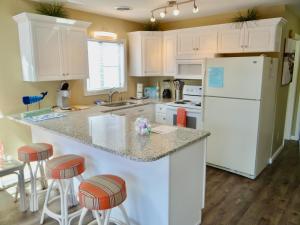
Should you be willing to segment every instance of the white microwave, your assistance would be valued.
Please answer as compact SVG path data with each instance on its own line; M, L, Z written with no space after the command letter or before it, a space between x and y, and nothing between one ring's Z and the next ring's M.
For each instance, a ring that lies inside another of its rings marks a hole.
M206 60L204 59L192 59L188 60L178 59L176 61L176 72L175 79L203 79L205 74L206 68Z

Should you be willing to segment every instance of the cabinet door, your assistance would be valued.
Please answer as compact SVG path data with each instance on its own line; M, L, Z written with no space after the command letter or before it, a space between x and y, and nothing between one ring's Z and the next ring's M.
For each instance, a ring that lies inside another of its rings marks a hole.
M167 124L166 114L160 113L156 113L155 118L155 122L158 123L163 124Z
M186 59L191 57L197 55L197 37L194 30L189 30L187 31L179 31L178 34L178 39L177 54L178 58Z
M218 34L217 30L207 31L209 30L201 30L203 31L199 31L197 35L198 43L198 54L205 53L217 53L218 47Z
M64 63L65 79L84 79L88 78L88 63L87 42L87 38L85 30L67 27L62 29L63 38L64 58Z
M143 65L143 71L145 76L160 76L162 73L162 38L161 33L159 34L152 34L154 35L148 34L142 37L142 53L143 61L142 59Z
M260 27L257 26L253 27L249 27L245 29L245 39L244 43L245 48L245 52L269 52L276 51L275 46L275 37L276 31L277 30L272 27Z
M177 33L175 32L166 32L164 33L163 50L163 63L164 71L163 75L168 76L174 76L176 73L176 62L177 42Z
M62 51L61 40L62 39L59 26L55 25L48 24L32 23L33 47L33 53L35 62L34 65L36 73L36 81L57 80L61 80L63 77Z
M233 24L229 26L226 26L219 31L218 38L218 52L221 53L236 53L243 52L244 28L236 28Z

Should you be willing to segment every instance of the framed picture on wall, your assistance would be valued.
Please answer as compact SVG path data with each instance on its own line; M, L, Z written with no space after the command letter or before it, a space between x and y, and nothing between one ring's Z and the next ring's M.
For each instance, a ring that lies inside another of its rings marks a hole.
M285 46L284 50L282 67L282 78L281 85L283 86L287 85L292 82L293 76L294 67L295 53L296 45L296 41L292 39L286 39L285 42L284 46Z

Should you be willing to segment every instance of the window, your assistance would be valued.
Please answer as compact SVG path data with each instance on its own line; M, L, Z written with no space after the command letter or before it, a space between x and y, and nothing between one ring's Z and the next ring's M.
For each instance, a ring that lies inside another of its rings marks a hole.
M122 41L116 42L108 41L104 41L88 40L88 49L89 71L89 79L86 80L85 85L85 89L86 95L95 95L108 92L109 90L114 89L121 91L127 91L126 83L125 62L125 43Z

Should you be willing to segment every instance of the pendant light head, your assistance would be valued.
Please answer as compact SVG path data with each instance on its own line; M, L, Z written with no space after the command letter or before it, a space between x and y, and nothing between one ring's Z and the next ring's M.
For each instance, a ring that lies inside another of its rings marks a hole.
M198 13L199 9L197 5L196 4L196 0L194 0L193 11L193 13Z
M162 10L160 13L160 17L163 18L166 16L167 12L166 11L166 7L163 12Z
M154 16L153 11L150 19L150 20L153 24L156 20L156 18Z
M180 13L178 6L178 4L176 4L176 8L173 10L173 14L174 16L178 16Z

